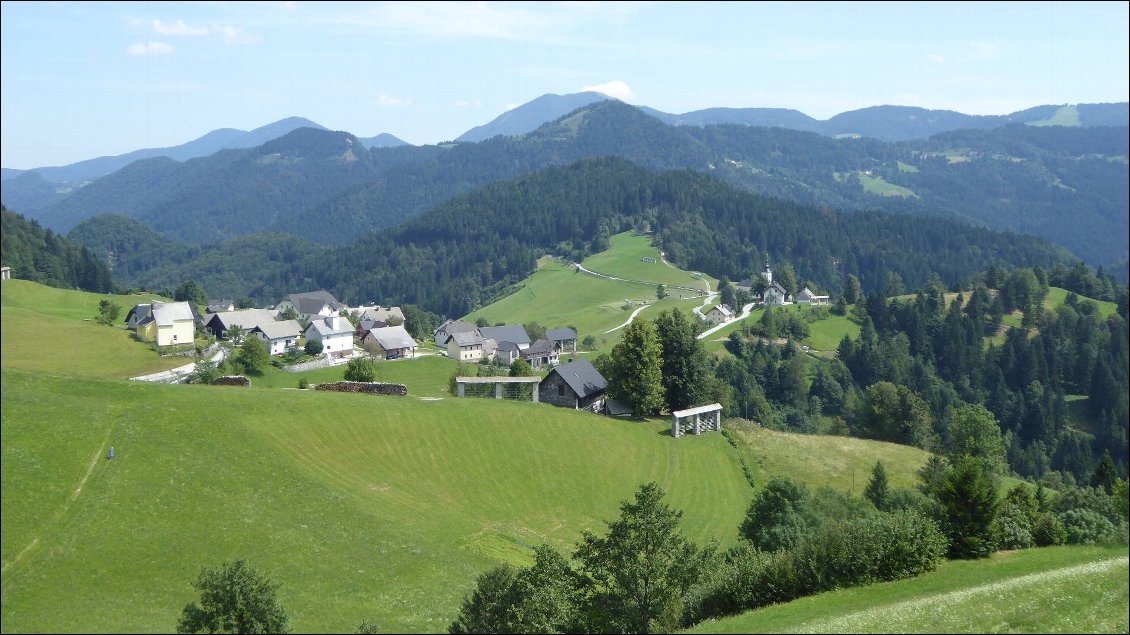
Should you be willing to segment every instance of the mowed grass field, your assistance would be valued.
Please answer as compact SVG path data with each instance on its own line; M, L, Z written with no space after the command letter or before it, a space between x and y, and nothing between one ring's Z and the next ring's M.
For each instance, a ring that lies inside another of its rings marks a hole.
M1126 547L1056 547L998 553L986 560L944 562L937 571L912 579L835 591L753 611L727 618L703 622L687 632L700 633L1127 633L1128 561Z
M135 304L165 299L154 294L119 296L58 289L23 280L11 279L0 284L0 339L3 343L3 365L60 374L123 378L162 371L190 362L184 358L161 358L146 344L135 340L124 325L126 314ZM102 325L93 319L99 314L99 303L103 299L118 303L123 309L115 326Z
M659 313L676 307L689 315L692 308L702 305L703 299L692 292L668 287L668 297L658 301L656 294L658 284L675 285L705 289L714 287L716 281L708 276L696 278L689 273L664 264L647 237L626 233L612 237L610 249L587 258L582 264L592 271L624 279L612 280L578 271L574 266L546 257L539 261L537 271L523 282L517 291L462 318L472 322L482 318L491 323L523 324L535 322L549 328L573 326L581 339L591 334L598 341L594 352L608 352L619 340L620 332L605 333L626 322L634 310L647 303L637 318L654 319ZM642 257L655 258L655 263L643 262ZM635 304L625 309L627 300Z

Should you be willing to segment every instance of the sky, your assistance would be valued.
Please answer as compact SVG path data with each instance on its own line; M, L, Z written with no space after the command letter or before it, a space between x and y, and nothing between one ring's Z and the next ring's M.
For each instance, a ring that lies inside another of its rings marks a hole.
M0 28L0 165L20 169L58 165L140 149L179 145L218 128L252 129L291 116L305 117L327 127L365 137L387 132L416 145L450 140L539 95L596 91L673 114L712 107L790 107L818 119L869 106L893 104L980 114L1006 114L1042 104L1130 102L1129 3L707 2L370 3L290 2L106 3L2 2Z

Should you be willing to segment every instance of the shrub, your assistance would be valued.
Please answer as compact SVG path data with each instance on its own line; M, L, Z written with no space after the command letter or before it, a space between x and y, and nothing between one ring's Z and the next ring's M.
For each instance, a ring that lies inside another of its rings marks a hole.
M1032 535L1034 543L1037 547L1060 545L1067 543L1068 535L1066 529L1061 521L1056 515L1051 513L1041 512L1035 518L1032 529Z
M298 384L298 388L301 389L307 389L309 385L309 380L305 377L301 377Z
M319 340L306 340L303 350L304 350L305 354L313 356L319 355L323 352L324 344Z
M371 358L365 357L353 358L348 362L344 377L345 381L366 382L373 382L376 378L376 367L375 363Z
M1108 544L1119 542L1118 533L1115 526L1106 518L1098 513L1088 509L1078 508L1066 511L1062 515L1063 525L1067 533L1067 543L1079 545Z

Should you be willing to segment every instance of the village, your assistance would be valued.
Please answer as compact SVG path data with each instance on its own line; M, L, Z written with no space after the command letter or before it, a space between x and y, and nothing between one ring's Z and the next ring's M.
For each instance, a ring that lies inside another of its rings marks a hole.
M425 339L416 340L406 327L404 311L398 306L384 306L374 303L353 307L341 302L326 290L289 294L267 308L237 308L231 299L209 299L202 312L190 301L138 303L127 312L125 323L138 339L152 344L160 352L196 347L197 353L211 355L211 362L221 363L230 350L249 337L258 338L283 371L293 372L345 364L356 357L377 361L409 360L438 355L458 362L467 375L453 378L453 392L456 397L478 396L522 399L611 416L631 415L631 407L607 395L608 381L584 355L575 327L542 328L536 324L487 324L483 321L446 320ZM829 296L814 294L807 286L794 296L775 278L767 261L763 273L734 283L732 296L745 303L740 307L713 301L728 294L706 289L703 305L692 310L699 322L699 340L748 317L754 307L829 304ZM703 404L692 409L672 413L672 435L720 429L721 405ZM165 382L187 382L194 367L193 363L176 369L134 379ZM527 377L491 374L521 361L528 366ZM577 265L577 270L593 276L609 277ZM630 324L639 312L639 308L617 329ZM201 339L214 343L205 349L198 347ZM479 366L478 376L469 369ZM527 326L537 334L532 338Z

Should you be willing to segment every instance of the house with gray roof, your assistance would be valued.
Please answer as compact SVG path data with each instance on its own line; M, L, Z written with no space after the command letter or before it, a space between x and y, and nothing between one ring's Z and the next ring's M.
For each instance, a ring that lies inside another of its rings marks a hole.
M551 369L549 373L539 384L539 401L553 404L555 406L590 410L597 413L603 409L607 387L607 382L597 369L586 359L575 359L570 362Z
M210 314L228 311L232 311L237 310L233 299L209 299L206 306L206 313Z
M533 370L538 370L555 366L559 364L559 354L551 341L544 339L540 339L535 342L525 349L520 351L521 358L528 362Z
M484 340L477 330L467 332L456 332L451 334L446 341L447 354L450 358L466 362L478 362L483 355Z
M450 337L456 333L465 333L478 332L478 327L473 323L461 321L447 320L434 332L434 338L435 344L442 347L446 347Z
M497 343L507 342L511 342L517 345L519 349L526 349L531 343L530 338L523 325L504 325L502 326L495 326L479 327L479 332L484 340L493 340Z
M265 322L257 325L250 330L250 334L258 336L267 346L270 355L279 355L296 346L302 330L301 325L295 320Z
M414 356L418 345L402 325L371 328L360 342L362 347L377 356L383 356L387 359L410 357Z
M361 321L369 320L383 322L387 324L391 322L397 322L403 325L405 318L404 313L400 307L383 307L380 305L371 305L347 309L352 313L356 313Z
M291 294L279 301L275 308L276 312L281 313L291 309L295 311L299 320L308 320L319 317L330 317L339 315L340 311L347 307L326 290L320 290L311 292Z
M323 344L323 354L334 357L347 357L353 354L353 345L354 327L346 318L338 316L327 316L320 318L316 317L310 321L303 333L307 341L317 340Z
M137 304L127 313L126 322L129 328L133 329L143 340L154 342L159 346L192 345L195 337L196 315L188 302L176 302L170 303L154 302L150 304Z
M227 311L211 314L204 325L205 329L215 337L221 339L229 338L229 331L234 327L239 327L244 333L249 332L258 326L271 323L276 321L276 311L268 309L244 309L246 310Z
M575 330L571 328L554 328L546 330L546 338L553 343L559 353L576 352L577 334Z

